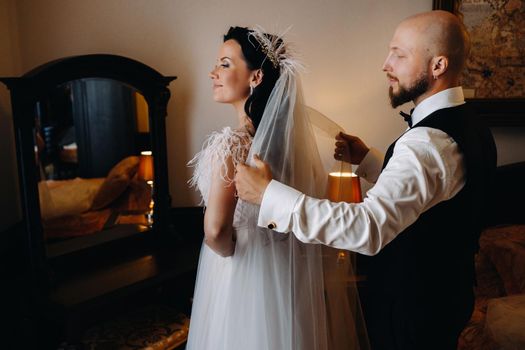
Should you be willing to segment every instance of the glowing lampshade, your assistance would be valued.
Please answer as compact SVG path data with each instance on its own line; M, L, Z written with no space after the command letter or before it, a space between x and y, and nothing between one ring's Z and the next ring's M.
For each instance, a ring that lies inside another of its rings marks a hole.
M149 181L154 181L153 162L152 152L150 151L143 151L142 153L141 151L138 173L138 177L148 182Z
M362 200L362 195L359 177L352 172L338 172L330 172L328 177L327 188L327 192L326 194L328 199L334 202L340 202L342 201L354 203L361 202Z

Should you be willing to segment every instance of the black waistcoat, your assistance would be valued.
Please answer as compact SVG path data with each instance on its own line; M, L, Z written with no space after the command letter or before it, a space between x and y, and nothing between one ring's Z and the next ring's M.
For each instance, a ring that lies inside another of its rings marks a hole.
M362 264L360 271L366 275L368 288L375 296L401 297L404 302L416 304L433 297L470 298L474 279L474 257L482 225L483 211L491 205L487 191L492 188L489 184L492 180L496 165L496 152L493 138L488 128L482 125L468 106L465 104L461 106L437 110L413 127L429 127L441 130L454 139L464 157L466 170L466 184L458 194L449 200L440 203L421 214L417 221L402 232L376 255L371 257L360 256L357 265ZM383 166L384 170L392 156L396 141L388 149Z

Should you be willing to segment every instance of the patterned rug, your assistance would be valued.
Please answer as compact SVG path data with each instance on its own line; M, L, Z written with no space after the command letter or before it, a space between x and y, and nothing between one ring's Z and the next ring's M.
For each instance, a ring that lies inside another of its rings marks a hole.
M169 350L175 349L186 342L189 328L189 318L183 314L167 306L161 305L153 305L128 313L117 318L91 328L86 331L81 342L83 349L96 350Z

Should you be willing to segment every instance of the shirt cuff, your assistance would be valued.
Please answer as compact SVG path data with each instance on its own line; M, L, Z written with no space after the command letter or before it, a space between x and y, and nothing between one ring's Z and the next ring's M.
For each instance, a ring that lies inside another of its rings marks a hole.
M293 188L283 184L275 180L272 180L265 190L261 204L258 220L258 226L268 228L283 233L291 231L291 220L293 211L299 197L303 194Z
M375 183L377 180L381 172L384 159L384 155L378 150L372 147L363 159L361 163L356 170L356 175L366 180L371 183Z

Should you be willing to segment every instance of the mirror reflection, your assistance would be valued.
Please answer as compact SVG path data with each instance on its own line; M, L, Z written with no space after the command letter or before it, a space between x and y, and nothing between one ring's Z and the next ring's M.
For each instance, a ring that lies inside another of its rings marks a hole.
M151 148L148 106L143 96L133 88L120 82L108 79L91 78L71 81L57 87L46 97L41 99L35 106L35 157L39 171L39 196L42 222L48 255L60 255L79 248L71 243L72 238L76 240L76 245L91 245L147 230L152 223L153 159Z

